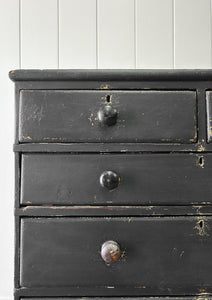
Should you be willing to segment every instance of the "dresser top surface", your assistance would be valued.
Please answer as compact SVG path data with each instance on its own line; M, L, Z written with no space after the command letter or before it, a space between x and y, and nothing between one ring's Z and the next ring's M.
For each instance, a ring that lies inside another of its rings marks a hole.
M37 69L26 70L22 69L20 70L13 70L9 72L9 76L12 81L55 81L53 80L61 81L66 80L97 81L108 81L106 80L115 81L158 81L156 80L163 81L189 81L187 80L196 81L203 81L212 80L212 69L176 69L178 70L169 69L105 69L45 69L41 70Z

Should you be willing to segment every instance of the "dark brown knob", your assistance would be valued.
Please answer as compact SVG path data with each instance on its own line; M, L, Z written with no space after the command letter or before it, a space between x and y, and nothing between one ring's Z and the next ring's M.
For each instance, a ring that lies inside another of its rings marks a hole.
M120 178L117 173L116 173L112 171L105 171L101 174L100 178L100 182L101 186L106 188L110 190L114 189L119 186Z
M116 109L110 105L106 105L99 110L98 115L98 119L101 125L105 125L110 126L116 124L117 120L118 113Z
M118 261L121 255L121 252L120 247L118 243L114 241L107 241L102 245L101 250L101 256L104 261L108 264L114 263L114 262Z

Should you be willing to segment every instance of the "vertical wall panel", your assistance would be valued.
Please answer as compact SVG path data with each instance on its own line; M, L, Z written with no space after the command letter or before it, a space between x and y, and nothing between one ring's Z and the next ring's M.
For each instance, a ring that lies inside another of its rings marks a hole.
M59 68L96 68L96 0L60 0L59 3Z
M174 12L175 22L175 68L211 68L211 21L210 0L175 0Z
M136 54L137 68L173 68L173 9L173 4L171 0L136 0Z
M97 0L98 14L97 30L98 32L98 68L134 68L135 64L134 32L134 0Z
M57 68L58 64L58 35L57 4L57 0L21 0L21 68Z
M19 0L0 0L0 39L1 43L0 50L0 74L1 94L0 109L1 113L0 124L1 131L0 129L1 152L0 159L1 171L0 175L1 189L0 229L0 298L5 300L8 299L13 299L13 279L14 247L13 243L14 239L13 227L14 179L14 162L12 149L12 145L14 141L14 84L8 79L8 72L12 69L19 68Z

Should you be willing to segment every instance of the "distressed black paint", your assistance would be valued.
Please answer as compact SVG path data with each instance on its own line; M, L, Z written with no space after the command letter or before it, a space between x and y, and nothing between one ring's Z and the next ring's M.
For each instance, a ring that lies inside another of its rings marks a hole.
M21 197L21 204L26 205L177 205L208 204L212 203L212 154L192 154L184 153L160 154L109 154L105 155L93 154L72 155L68 154L22 154L22 174ZM100 179L103 172L109 170L115 172L120 179L120 181L116 188L110 190L101 186Z
M196 116L196 94L192 91L103 91L97 91L43 90L22 90L20 96L20 104L19 139L20 143L46 142L50 143L64 142L62 143L77 142L126 142L179 143L193 143L197 141ZM103 106L108 107L107 95L110 95L110 102L113 107L118 113L117 121L111 126L103 126L99 119L99 112Z
M162 290L165 296L168 290L181 293L188 294L191 290L195 293L203 281L206 292L212 281L212 266L211 253L212 241L210 237L212 233L212 217L189 217L137 218L125 217L123 218L31 218L23 219L21 223L22 238L21 243L21 287L62 287L66 286L107 287L140 288L141 294L145 295L145 289L151 290L152 295L156 295ZM117 262L107 267L100 254L102 243L108 240L115 240L119 245L124 254ZM204 222L204 228L200 223Z
M211 157L212 147L210 131L212 70L17 70L9 72L16 85L16 135L14 148L15 152L16 182L15 196L16 232L15 273L15 300L27 300L96 299L157 299L168 297L175 300L211 299L212 288L211 281L211 220L212 216L211 195ZM120 243L122 254L120 260L109 267L102 260L100 253L102 244L111 239ZM115 171L121 177L118 187L110 191L100 186L99 177L106 170ZM98 123L99 112L103 106L113 106L118 113L116 122L110 125Z

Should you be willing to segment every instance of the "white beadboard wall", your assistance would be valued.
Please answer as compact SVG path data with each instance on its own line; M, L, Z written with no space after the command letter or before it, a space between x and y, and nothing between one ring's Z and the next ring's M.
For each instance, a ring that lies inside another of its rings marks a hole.
M12 148L14 133L14 114L13 83L8 80L8 71L17 68L67 68L133 68L212 68L212 19L211 14L212 0L0 0L0 74L1 92L0 111L2 112L0 120L0 129L1 151L0 155L1 173L0 239L1 243L0 252L0 300L12 299L13 289L13 207L14 173Z

